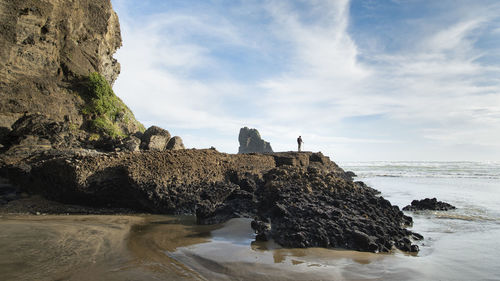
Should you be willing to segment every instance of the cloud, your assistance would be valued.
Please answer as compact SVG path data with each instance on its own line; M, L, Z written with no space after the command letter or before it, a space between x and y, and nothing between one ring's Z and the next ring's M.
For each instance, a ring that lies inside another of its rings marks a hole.
M295 137L303 135L308 149L319 150L346 159L415 159L419 157L446 159L455 151L451 148L436 156L435 147L462 145L487 147L494 152L489 155L500 155L496 139L500 138L500 70L498 61L483 62L490 55L480 44L496 33L491 23L499 20L497 5L483 7L479 4L469 8L446 6L446 21L442 21L441 13L413 15L411 30L404 32L396 26L386 32L398 31L409 42L418 42L408 46L402 44L396 49L360 46L353 37L353 21L350 1L269 1L218 3L197 2L189 9L172 7L153 13L134 14L134 1L115 0L121 22L124 44L117 56L122 65L122 72L115 86L116 91L146 125L157 124L183 136L186 144L192 147L216 146L220 151L237 152L237 134L241 126L256 127L275 150L295 149ZM380 45L388 42L377 33L371 34L364 25L364 41ZM383 5L369 5L370 13L376 13Z

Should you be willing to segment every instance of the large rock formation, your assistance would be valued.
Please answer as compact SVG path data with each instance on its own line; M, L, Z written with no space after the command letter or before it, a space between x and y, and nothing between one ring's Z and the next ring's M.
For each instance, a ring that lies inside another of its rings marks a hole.
M409 225L413 221L388 201L376 195L376 191L361 183L355 183L341 168L320 153L292 153L248 154L227 155L213 150L179 150L175 151L146 151L139 153L111 153L95 155L64 157L35 164L27 176L10 178L25 187L26 191L38 193L56 201L100 207L129 208L142 211L170 214L196 214L199 223L219 223L235 217L246 217L255 218L252 226L258 234L257 239L273 239L280 244L289 247L338 247L366 251L389 251L393 246L406 251L418 251L418 247L411 244L411 239L421 239L420 235L405 229L402 225Z
M273 151L269 142L264 141L261 137L259 132L255 129L249 129L248 127L240 128L239 138L238 136L240 146L239 147L239 153L272 153Z
M83 0L71 1L49 0L0 0L0 127L9 128L14 122L25 114L41 114L57 122L66 122L79 129L91 117L82 114L82 109L90 102L86 97L88 88L86 84L89 74L96 72L101 74L108 84L113 84L120 71L120 65L112 56L122 43L118 18L112 8L109 0ZM121 114L130 120L116 120L113 124L122 129L125 134L133 133L141 129L129 110L124 107Z

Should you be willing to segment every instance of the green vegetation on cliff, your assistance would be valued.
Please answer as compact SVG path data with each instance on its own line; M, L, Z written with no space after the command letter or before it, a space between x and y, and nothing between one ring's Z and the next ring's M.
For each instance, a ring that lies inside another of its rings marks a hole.
M109 83L101 74L94 72L88 76L85 94L83 96L86 103L81 111L88 121L87 126L88 130L102 135L106 135L113 138L124 137L133 132L129 132L127 128L132 126L139 129L140 131L144 131L144 126L136 120L133 114L130 110L114 93Z

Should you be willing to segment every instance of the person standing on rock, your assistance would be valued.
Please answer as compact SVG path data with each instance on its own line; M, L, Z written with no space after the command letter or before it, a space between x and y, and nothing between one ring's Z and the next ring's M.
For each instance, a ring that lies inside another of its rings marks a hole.
M301 152L301 147L303 143L301 136L300 135L297 139L298 147L298 152Z

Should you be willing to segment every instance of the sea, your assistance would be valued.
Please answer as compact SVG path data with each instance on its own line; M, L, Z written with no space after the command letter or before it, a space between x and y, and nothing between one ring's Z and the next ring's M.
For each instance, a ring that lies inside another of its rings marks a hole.
M415 220L411 230L423 234L424 240L416 242L420 248L419 254L411 254L395 250L390 253L367 253L337 249L285 249L271 242L256 242L248 219L234 219L219 225L204 226L196 225L194 216L129 215L95 216L49 215L0 215L0 280L500 280L500 162L352 162L339 164L345 169L357 173L357 179L380 191L382 196L401 208L416 199L433 198L455 205L457 210L405 212Z

